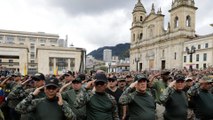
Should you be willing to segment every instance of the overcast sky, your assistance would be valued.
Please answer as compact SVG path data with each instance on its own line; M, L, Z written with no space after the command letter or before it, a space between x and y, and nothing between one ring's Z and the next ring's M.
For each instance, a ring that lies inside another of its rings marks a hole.
M132 11L138 0L0 0L0 29L14 30L34 32L42 32L59 34L60 38L64 39L67 34L69 39L69 44L73 43L74 47L82 47L87 49L87 53L104 46L113 46L119 43L123 43L130 42L130 30L132 18ZM213 33L213 28L208 25L213 23L213 0L195 0L196 5L199 9L197 10L196 23L196 33L202 35L206 34ZM171 8L171 4L172 0L141 0L148 14L149 14L152 3L155 3L155 10L161 7L162 11L165 16L165 27L168 22L169 16L168 10Z

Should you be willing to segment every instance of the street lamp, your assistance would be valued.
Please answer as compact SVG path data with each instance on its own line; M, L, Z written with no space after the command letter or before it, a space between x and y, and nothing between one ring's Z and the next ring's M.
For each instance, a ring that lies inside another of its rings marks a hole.
M192 55L196 52L196 48L193 46L192 45L190 50L187 46L186 49L187 54L191 55L190 56L190 63L193 63L192 62ZM193 64L190 64L189 68L191 72L193 70L192 65Z
M139 57L137 57L135 58L136 66L136 71L138 71L138 67Z
M111 63L110 61L108 64L109 67L108 70L109 68L108 73L110 73Z

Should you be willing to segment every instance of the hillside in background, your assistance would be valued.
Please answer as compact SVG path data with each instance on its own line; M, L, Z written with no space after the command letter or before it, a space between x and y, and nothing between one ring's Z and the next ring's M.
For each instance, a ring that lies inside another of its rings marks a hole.
M92 55L95 59L102 60L103 60L103 53L104 49L111 49L112 51L112 56L117 56L120 58L118 59L123 59L129 57L129 55L130 43L125 43L123 44L118 44L115 46L106 46L99 48L98 49L93 51L88 54L88 55Z

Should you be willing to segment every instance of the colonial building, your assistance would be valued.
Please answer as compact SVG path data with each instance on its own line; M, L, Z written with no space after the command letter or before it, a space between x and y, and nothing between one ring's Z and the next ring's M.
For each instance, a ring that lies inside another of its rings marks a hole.
M76 71L84 71L85 67L85 58L86 50L82 48L68 47L67 46L67 40L63 40L58 38L60 37L56 34L50 34L42 32L28 32L8 30L0 30L0 65L1 69L5 69L9 70L18 71L22 73L23 74L32 74L37 72L41 72L45 74L54 74L54 72L60 74L67 70Z
M197 7L196 8L194 0L173 0L171 4L170 13L170 20L168 23L168 28L164 29L164 16L160 8L156 11L153 3L152 5L151 12L148 14L140 0L138 1L134 8L132 13L133 19L131 29L130 27L131 33L130 62L130 70L152 70L169 69L176 68L180 69L184 67L191 67L199 69L208 67L213 65L213 34L201 36L195 34L195 19ZM192 54L191 48L195 49ZM190 54L187 54L187 49Z

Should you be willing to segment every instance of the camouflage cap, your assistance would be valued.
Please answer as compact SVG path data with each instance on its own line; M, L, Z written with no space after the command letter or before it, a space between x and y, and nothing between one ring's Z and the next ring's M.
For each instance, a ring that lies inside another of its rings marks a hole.
M148 80L145 74L137 74L134 79L134 81L144 80L148 81Z
M211 75L207 76L203 76L200 81L201 83L204 82L210 83L213 82L213 76Z
M117 78L118 83L119 82L121 81L125 81L127 80L123 77L121 77Z

